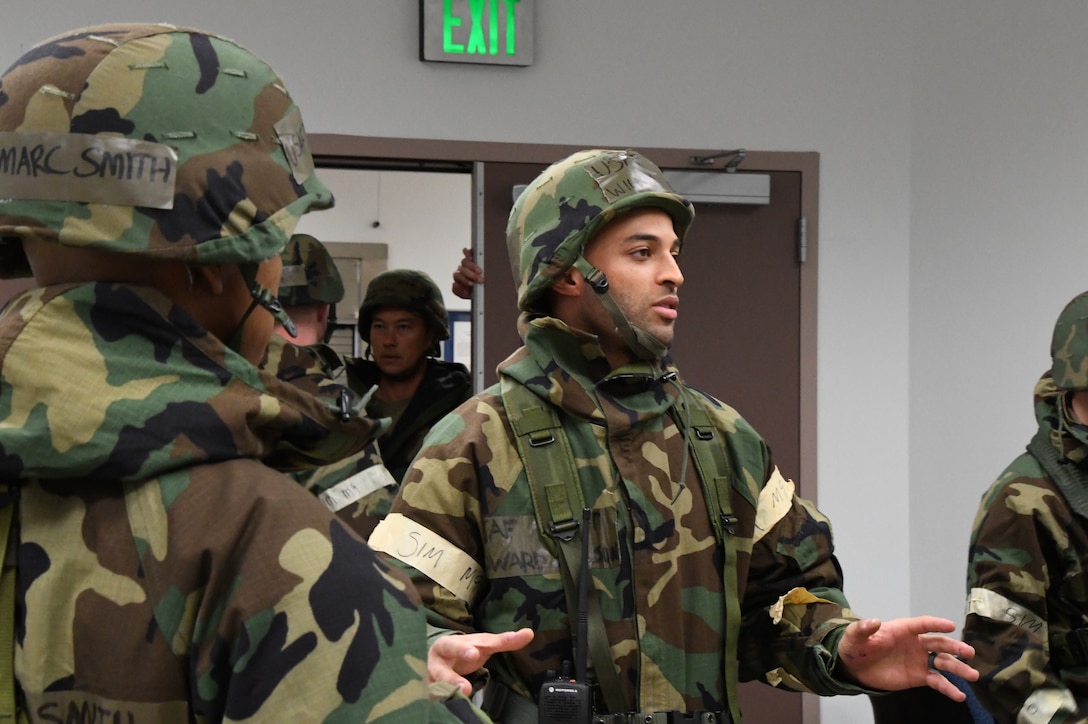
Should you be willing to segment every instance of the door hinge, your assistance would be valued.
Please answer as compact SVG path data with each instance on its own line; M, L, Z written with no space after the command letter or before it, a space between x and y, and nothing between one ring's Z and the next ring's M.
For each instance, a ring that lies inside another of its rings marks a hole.
M805 217L801 217L799 221L798 230L798 259L799 263L804 264L807 260L807 220Z

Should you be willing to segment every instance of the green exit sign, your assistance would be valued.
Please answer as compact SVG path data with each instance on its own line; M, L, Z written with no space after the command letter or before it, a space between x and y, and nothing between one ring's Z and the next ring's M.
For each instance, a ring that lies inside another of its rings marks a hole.
M421 14L421 59L427 61L527 66L533 63L533 30L534 0L420 0Z

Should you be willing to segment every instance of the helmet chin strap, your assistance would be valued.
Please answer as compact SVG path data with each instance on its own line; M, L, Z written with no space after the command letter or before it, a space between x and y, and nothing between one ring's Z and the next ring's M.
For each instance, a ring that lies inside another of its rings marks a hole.
M595 297L599 300L628 346L638 359L645 361L659 361L668 353L668 346L646 331L630 323L608 292L609 286L607 278L604 273L594 267L580 255L573 265L583 276L596 293Z
M240 321L227 346L236 351L240 350L245 325L248 319L257 306L265 308L284 328L287 333L294 339L298 336L297 328L275 296L256 279L258 264L252 263L238 264L239 269L253 299Z

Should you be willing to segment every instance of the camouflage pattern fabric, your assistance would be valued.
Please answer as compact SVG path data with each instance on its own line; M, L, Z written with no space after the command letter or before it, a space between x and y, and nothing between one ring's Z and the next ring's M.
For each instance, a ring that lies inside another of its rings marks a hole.
M372 424L363 417L329 428L327 406L312 396L255 369L153 289L103 283L33 289L15 298L0 317L0 480L20 487L15 669L26 713L32 720L204 722L225 721L447 721L479 719L468 702L458 697L446 706L432 705L425 680L425 623L413 589L308 492L258 460L268 454L288 459L294 450L313 460L325 441L331 455L355 452L371 438Z
M424 439L433 425L472 395L471 373L464 365L429 358L420 384L408 405L395 424L378 438L383 460L395 480L400 482L412 461L421 449ZM358 394L364 394L379 382L380 373L374 361L358 358L347 358L346 363L348 385ZM380 416L380 404L372 399L367 411L374 417ZM392 500L392 496L375 512L384 517Z
M591 149L576 153L552 165L529 184L516 201L509 217L507 232L508 250L518 291L518 306L524 311L548 312L538 304L546 289L581 256L585 244L606 224L620 214L633 208L652 207L661 209L671 216L678 237L682 241L695 216L692 205L672 190L660 169L651 161L634 150Z
M98 26L66 33L39 44L8 69L0 82L0 275L30 276L19 238L29 238L199 264L239 263L273 258L282 250L303 212L332 205L332 195L314 173L301 114L274 70L232 41L202 31L157 24Z
M343 299L344 289L341 277L332 257L324 245L314 237L306 234L294 234L281 253L283 268L277 299L286 307L307 306L324 304L335 305Z
M611 371L594 337L570 329L554 318L536 318L526 324L525 345L499 366L500 376L522 385L559 411L577 462L584 499L594 510L591 533L593 588L598 595L613 656L631 712L724 710L723 623L726 607L719 550L692 457L669 412L680 394L673 367L638 364ZM435 426L406 476L391 513L371 536L371 544L399 562L411 574L437 633L534 629L535 637L526 649L489 660L490 675L522 696L534 699L549 669L559 671L563 659L573 660L569 613L559 565L537 528L531 492L497 386L466 402ZM828 521L809 503L792 495L792 485L778 474L764 442L734 410L708 398L731 465L741 602L740 677L819 694L858 693L860 689L831 674L841 630L857 617L846 607Z
M388 511L399 482L385 466L377 442L371 442L362 450L345 458L307 469L284 471L316 495L365 540ZM365 414L364 405L369 389L358 395L335 381L333 374L342 364L334 350L325 345L299 346L273 334L262 368L275 373L277 377L325 401L333 415L338 415L341 408L350 410L352 415ZM388 420L372 420L376 436L386 431Z
M1052 374L1056 387L1067 390L1079 390L1088 389L1088 291L1079 295L1069 302L1060 314L1054 329L1051 346L1052 358Z
M1088 649L1075 643L1074 630L1088 635L1088 527L1088 521L1074 513L1060 489L1033 455L1025 453L1016 458L983 496L974 524L969 552L967 612L963 639L976 648L973 664L981 674L973 686L979 698L998 724L1088 723ZM1067 407L1067 394L1056 384L1057 378L1048 373L1035 386L1035 408L1039 429L1047 435L1072 472L1088 484L1088 427L1078 422ZM1066 345L1063 341L1070 330L1059 322L1055 334L1055 367ZM1063 374L1062 387L1070 381Z
M375 312L382 308L402 309L419 314L435 335L435 344L428 353L433 356L441 356L440 342L449 338L448 314L444 304L442 293L430 276L423 272L414 270L398 269L383 272L373 278L369 284L359 311L358 331L363 341L369 344L372 320Z

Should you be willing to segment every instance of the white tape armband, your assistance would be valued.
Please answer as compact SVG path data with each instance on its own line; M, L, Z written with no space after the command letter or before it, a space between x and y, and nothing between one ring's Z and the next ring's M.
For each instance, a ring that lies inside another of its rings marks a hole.
M753 544L757 542L792 509L795 486L793 482L783 477L776 466L761 492L758 501L756 517L754 527Z
M391 513L379 523L368 540L371 547L411 566L426 575L464 601L473 602L483 580L483 569L472 557L439 535L401 514Z
M338 511L362 498L375 490L391 485L395 486L397 482L384 465L377 464L371 466L328 489L318 495L319 499L333 512Z
M1021 605L992 590L978 587L970 589L966 609L966 614L973 614L996 621L1008 623L1018 626L1030 634L1044 640L1048 640L1048 626L1046 620Z
M69 201L168 209L173 207L177 165L177 151L168 145L136 139L76 133L34 133L2 132L0 136L0 198Z

